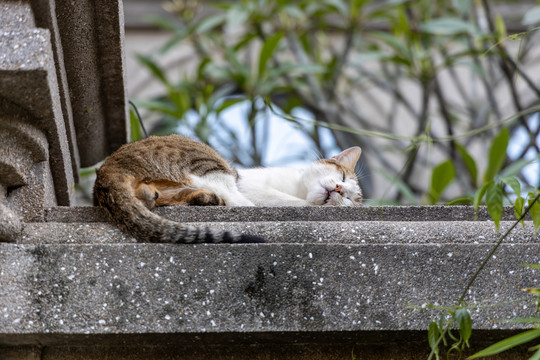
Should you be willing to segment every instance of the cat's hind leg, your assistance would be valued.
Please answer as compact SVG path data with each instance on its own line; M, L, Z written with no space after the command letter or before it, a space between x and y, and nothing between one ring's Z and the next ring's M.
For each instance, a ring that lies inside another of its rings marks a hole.
M202 177L192 175L190 178L192 183L192 186L201 189L214 193L224 201L224 205L229 206L254 206L254 204L239 192L236 182L236 178L232 175L219 173L212 173L214 174L209 174Z
M167 191L161 192L156 201L157 206L187 205L196 206L214 206L225 205L224 200L214 193L210 191L190 188L183 188L175 191L168 189Z
M172 206L177 205L184 206L188 205L199 206L210 206L225 205L225 201L214 192L203 189L196 188L188 184L182 184L167 180L158 180L154 181L140 182L134 188L136 197L144 202L146 206L150 209L156 206Z

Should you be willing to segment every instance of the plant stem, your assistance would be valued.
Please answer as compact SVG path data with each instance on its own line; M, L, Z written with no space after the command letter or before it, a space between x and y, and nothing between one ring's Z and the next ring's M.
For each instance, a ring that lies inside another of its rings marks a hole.
M458 305L462 305L464 299L468 291L471 287L482 270L483 270L487 263L491 258L502 243L502 242L509 234L520 222L529 212L530 208L539 200L540 194L538 194L531 204L526 209L516 222L511 226L499 240L497 243L486 257L478 269L470 280L459 298Z
M540 198L540 194L538 194L531 204L526 209L516 222L509 228L486 257L478 269L468 283L461 295L458 301L458 306L461 306L467 293L472 286L476 279L480 273L485 267L487 263L492 257L503 241L509 234L524 218L528 213L530 209ZM447 323L444 330L441 333L434 345L434 347L438 347L438 346L445 336L449 330L453 320ZM427 360L431 360L435 352L432 350Z

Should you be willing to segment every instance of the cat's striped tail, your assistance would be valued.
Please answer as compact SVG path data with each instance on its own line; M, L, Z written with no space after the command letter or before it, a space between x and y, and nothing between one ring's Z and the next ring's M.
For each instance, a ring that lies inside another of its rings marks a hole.
M196 227L169 220L159 216L148 209L140 199L136 198L128 181L117 181L109 182L99 176L97 177L94 189L95 204L105 209L112 220L119 228L135 237L139 242L168 243L183 243L187 244L196 243L264 243L263 239L257 236L219 230L207 227Z

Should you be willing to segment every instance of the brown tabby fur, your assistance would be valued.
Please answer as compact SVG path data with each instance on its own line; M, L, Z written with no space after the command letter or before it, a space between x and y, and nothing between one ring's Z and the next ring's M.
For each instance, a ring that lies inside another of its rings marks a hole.
M223 200L213 192L192 188L189 175L203 176L215 172L231 175L237 179L237 172L215 151L207 145L179 135L170 135L157 137L153 136L143 140L124 145L109 157L98 171L94 189L95 204L105 209L112 219L120 228L134 236L137 240L145 242L189 243L196 242L261 242L259 238L208 229L199 229L165 219L149 211L156 206L175 205L223 205Z

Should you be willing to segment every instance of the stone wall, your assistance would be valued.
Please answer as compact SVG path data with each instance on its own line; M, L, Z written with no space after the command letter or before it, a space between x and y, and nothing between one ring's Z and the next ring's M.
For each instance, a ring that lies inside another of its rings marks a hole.
M472 221L473 209L468 207L264 208L162 208L157 211L168 219L258 234L268 239L266 244L226 245L190 245L138 244L106 221L99 208L37 208L25 214L19 243L0 245L0 344L4 344L4 351L20 352L45 359L169 358L174 359L350 359L352 350L361 359L425 359L429 348L426 341L428 323L439 317L439 310L421 309L424 304L452 305L499 236L483 208L478 221ZM516 332L523 326L500 321L507 318L533 316L535 311L534 299L512 303L527 296L519 288L537 286L537 272L521 267L521 263L540 263L540 236L533 236L533 226L529 220L507 238L468 294L466 302L481 306L472 312L474 332L471 341L476 349ZM502 232L512 224L513 210L507 207L501 226ZM499 358L523 358L523 348Z

